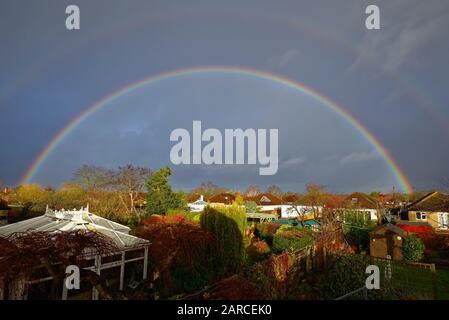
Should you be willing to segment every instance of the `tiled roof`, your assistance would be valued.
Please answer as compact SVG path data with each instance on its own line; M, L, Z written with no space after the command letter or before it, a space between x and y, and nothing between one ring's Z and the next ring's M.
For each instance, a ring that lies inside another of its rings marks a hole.
M407 233L404 230L392 224L385 224L376 227L369 233L372 234L378 234L382 233L386 230L389 230L393 232L402 236L403 236Z
M252 197L245 197L245 201L252 201L256 203L256 204L260 206L267 205L280 205L284 202L280 198L269 193L261 193L257 195Z
M431 192L422 197L408 206L408 210L413 211L422 211L439 212L443 211L444 212L449 212L449 195L444 194L439 192Z
M282 197L282 201L288 204L291 204L296 202L300 199L298 195L292 194L290 194Z
M355 192L351 194L346 198L347 205L348 204L358 208L369 209L378 209L379 205L379 203L377 200L370 196L360 192Z
M208 202L213 203L232 204L235 200L235 195L234 195L230 193L220 193L209 198L208 201Z

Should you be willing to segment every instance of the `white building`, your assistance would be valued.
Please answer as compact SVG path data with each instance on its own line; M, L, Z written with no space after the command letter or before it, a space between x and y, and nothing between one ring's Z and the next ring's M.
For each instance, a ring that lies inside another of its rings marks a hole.
M207 204L207 203L204 199L203 195L201 195L200 198L192 203L188 203L188 207L191 212L199 212L203 211L203 210Z
M281 217L286 219L293 218L299 218L312 219L316 218L315 215L318 215L322 213L323 207L319 206L313 207L315 206L299 205L295 205L283 204L281 207Z
M123 291L124 285L125 264L143 260L143 265L142 276L143 280L147 279L148 263L148 253L149 241L129 234L131 228L98 216L89 212L88 207L77 210L52 210L47 207L45 214L41 216L0 227L0 236L5 238L12 234L22 232L67 232L79 230L83 230L87 232L97 232L111 240L117 248L117 251L110 256L106 262L101 260L106 257L100 255L93 250L88 250L82 255L82 259L89 261L93 261L93 265L84 269L95 271L99 276L101 271L106 269L117 268L117 277L119 280L119 289ZM22 288L19 292L24 292L22 297L13 296L13 299L27 299L27 291L23 288L29 288L31 285L53 280L53 276L50 276L38 279L31 278L30 276L16 280L14 286L18 282ZM0 300L5 295L0 274ZM99 298L97 290L93 287L92 292L92 299L96 300ZM67 288L62 284L63 291L61 299L67 299Z
M322 213L322 207L315 207L304 205L299 205L294 201L290 201L297 199L282 199L272 194L268 193L262 193L255 196L246 198L245 201L251 201L255 202L261 212L265 212L270 213L276 212L280 218L287 219L293 218L304 217L307 219L313 219L314 213Z

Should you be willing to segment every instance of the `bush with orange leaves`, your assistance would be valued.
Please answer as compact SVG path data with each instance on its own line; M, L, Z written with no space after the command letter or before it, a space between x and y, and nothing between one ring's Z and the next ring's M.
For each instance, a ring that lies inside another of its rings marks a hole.
M154 214L149 216L141 221L141 225L147 226L152 224L163 223L179 223L186 222L187 220L185 215L181 214L174 214L166 216L158 215Z
M149 265L153 272L152 279L154 281L155 289L161 297L168 297L176 294L195 291L217 280L222 275L222 251L214 236L210 233L203 230L196 224L184 222L172 222L164 216L162 219L158 218L147 219L146 223L136 230L136 235L151 242L149 249Z

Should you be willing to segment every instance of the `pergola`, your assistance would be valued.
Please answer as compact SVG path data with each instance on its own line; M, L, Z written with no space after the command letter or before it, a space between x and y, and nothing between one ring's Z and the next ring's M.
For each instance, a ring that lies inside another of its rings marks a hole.
M67 232L79 230L84 230L88 232L98 232L112 241L118 249L117 252L109 254L99 254L93 250L87 250L80 258L88 264L82 269L93 271L100 276L102 271L111 268L120 267L119 282L119 290L124 290L124 284L125 266L129 263L139 261L143 261L143 265L142 280L147 279L148 259L148 248L150 244L147 240L130 235L130 228L128 227L90 213L88 207L77 210L52 210L47 207L46 211L44 215L12 224L0 227L0 236L6 237L14 233L39 231L46 232ZM52 276L35 279L27 279L23 284L24 287L52 280ZM67 289L63 280L62 287L62 300L67 299ZM99 297L98 292L94 286L92 289L92 299L96 301ZM4 288L1 287L1 280L0 282L0 300L4 297ZM25 294L21 299L28 299ZM130 253L132 253L132 257L127 257Z

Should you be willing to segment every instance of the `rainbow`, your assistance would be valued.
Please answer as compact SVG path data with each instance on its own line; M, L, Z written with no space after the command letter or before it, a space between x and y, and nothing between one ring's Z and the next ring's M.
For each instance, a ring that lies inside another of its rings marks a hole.
M266 72L243 67L213 66L201 66L199 67L183 68L155 75L133 82L106 96L89 107L72 120L61 130L54 136L50 142L38 155L31 164L22 178L20 183L30 183L40 168L53 151L77 126L94 113L116 99L133 91L144 86L168 79L178 77L209 73L234 74L252 77L266 80L283 85L305 94L319 101L343 118L355 129L377 150L384 160L404 192L412 192L413 188L407 177L385 147L380 142L369 130L348 112L336 103L313 89L302 84L282 76Z

